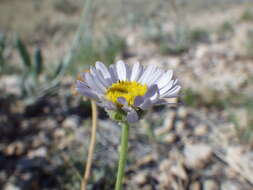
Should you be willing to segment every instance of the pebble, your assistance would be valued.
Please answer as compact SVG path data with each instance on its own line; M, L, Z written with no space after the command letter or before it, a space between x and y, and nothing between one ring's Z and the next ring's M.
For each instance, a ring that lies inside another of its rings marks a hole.
M139 185L141 185L145 184L145 183L147 179L147 172L141 172L137 173L137 174L132 177L134 178L132 178L135 183Z
M208 132L208 127L206 125L202 124L201 124L197 126L196 126L194 130L194 135L198 136L202 136L207 134Z
M21 189L13 184L9 183L8 183L4 186L3 190L19 190Z
M222 183L221 186L221 190L242 190L238 184L230 181L226 181Z
M42 157L46 157L47 151L48 150L44 147L41 147L35 150L29 151L28 156L29 158Z
M175 124L175 128L177 133L182 133L185 128L185 122L179 120L179 122L178 120Z
M175 164L177 165L174 165L170 168L170 172L174 175L180 178L181 179L186 181L188 178L187 174L182 164Z
M204 180L203 186L203 190L219 190L219 185L213 180L206 180L205 182Z
M194 168L199 169L203 168L205 165L205 164L209 162L212 156L212 151L211 147L205 144L186 144L185 149L184 147L185 162L186 166L190 168Z
M198 182L192 182L194 183L190 184L189 189L190 190L201 190L201 184Z
M181 108L180 106L177 112L178 117L182 119L185 119L188 115L188 110L184 107L181 106Z
M63 128L67 128L74 129L78 127L78 121L76 117L72 116L67 118L63 121L62 126Z
M170 144L176 141L177 137L174 133L170 133L166 135L163 139L163 141Z

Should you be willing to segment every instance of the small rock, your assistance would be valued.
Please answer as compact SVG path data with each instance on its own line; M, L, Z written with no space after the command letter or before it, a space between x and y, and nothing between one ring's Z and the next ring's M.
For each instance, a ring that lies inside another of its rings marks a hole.
M201 184L198 182L192 182L194 183L190 184L189 190L201 190Z
M203 186L203 190L219 190L219 185L213 180L206 180L205 182L204 180Z
M61 138L65 136L65 130L61 128L59 128L55 130L54 133L54 137L57 138Z
M243 189L239 186L240 185L236 183L231 181L226 181L222 183L221 186L221 190L240 190Z
M143 186L142 189L143 190L153 190L152 186L147 184L148 185Z
M198 136L202 136L207 134L208 132L208 127L206 125L202 124L201 124L197 126L196 127L194 130L194 135Z
M188 178L187 174L182 164L175 164L177 165L173 165L170 169L170 172L174 175L180 178L181 178L181 179L186 181Z
M158 177L159 184L163 187L167 188L170 187L171 187L171 183L173 182L172 176L164 172L162 172Z
M56 120L49 118L45 120L44 120L40 123L40 127L43 129L52 129L56 128L58 124L57 124Z
M166 127L159 127L155 129L154 132L156 136L159 136L167 133L171 130Z
M77 118L72 116L73 117L69 117L64 120L62 124L63 129L64 128L67 128L74 129L78 127L78 122Z
M184 153L186 166L187 166L190 168L195 168L199 169L204 167L206 163L208 163L210 160L212 155L212 151L211 147L205 144L186 144L185 148L184 149Z
M15 142L11 144L10 144L6 147L5 152L7 155L16 155L18 156L24 153L25 149L25 147L23 143L19 142Z
M136 184L141 185L145 184L145 183L147 179L147 172L140 172L138 173L132 177L133 180Z
M140 166L148 164L156 160L156 158L154 154L150 154L141 159L137 161L137 167L141 167Z
M182 133L185 128L185 122L179 120L179 122L178 120L175 124L175 128L177 133Z
M33 150L28 153L28 157L30 158L39 157L46 157L47 151L48 150L44 147L41 147L35 150Z
M20 81L20 79L18 75L10 75L2 77L1 76L0 85L0 89L4 90L2 91L8 94L12 94L18 96L22 95L21 94Z
M166 159L162 161L161 162L159 165L159 171L161 171L165 172L169 171L171 163L170 160Z
M179 108L177 112L179 118L184 119L186 118L188 114L188 110L184 107L179 107Z
M8 183L4 186L3 190L19 190L21 189L13 184L9 183Z
M166 135L163 139L163 141L170 144L176 141L177 137L174 133L170 133Z

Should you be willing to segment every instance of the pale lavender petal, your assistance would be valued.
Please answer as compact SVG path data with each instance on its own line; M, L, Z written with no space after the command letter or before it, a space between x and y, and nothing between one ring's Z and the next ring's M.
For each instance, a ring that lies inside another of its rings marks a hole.
M119 80L118 77L116 70L116 68L115 64L109 66L109 71L112 77L112 79L113 83L117 82Z
M157 93L158 89L157 85L155 84L151 86L150 86L148 90L144 96L146 97L144 98L149 98L153 96Z
M160 90L160 95L162 96L173 87L173 85L174 81L172 79L165 87Z
M119 80L124 81L126 80L126 75L127 75L125 63L121 60L117 62L116 65L117 72Z
M173 71L172 70L168 70L167 72L163 74L159 80L157 82L159 90L160 89L167 85L171 80L173 75Z
M143 110L145 110L149 108L152 104L152 103L150 99L145 99L145 100L139 107Z
M157 68L153 75L152 74L152 78L151 76L150 78L147 82L148 85L151 85L156 84L156 83L161 77L164 73L161 69Z
M144 99L144 97L142 96L136 96L134 100L134 106L138 107L139 106L143 103Z
M111 82L107 79L104 78L101 72L101 71L98 70L93 67L92 68L91 66L90 71L93 77L98 79L101 84L106 88L111 85Z
M105 65L101 62L96 62L96 66L95 64L97 70L101 71L101 72L103 75L105 79L110 79L111 77L111 75L109 71Z
M131 110L133 111L128 112L127 115L127 120L129 123L133 123L138 121L139 120L137 112L133 109Z
M78 93L82 94L82 95L92 99L98 99L98 95L91 90L92 89L82 87L81 88L77 88L75 89L79 92Z
M133 111L131 110L134 109L129 106L125 105L121 108L126 112L128 112Z
M178 91L179 92L181 88L182 87L178 85L176 86L172 89L162 95L162 97L171 97L177 95Z
M100 93L101 93L105 92L100 88L98 87L92 76L89 72L86 72L85 75L85 80L90 88L91 88Z
M139 62L138 62L134 64L132 69L131 78L130 76L130 81L137 81L139 77L140 73L141 75L142 68Z
M147 84L147 80L148 80L151 75L152 77L152 74L156 68L157 67L153 65L149 65L143 73L139 80L137 81L143 84Z
M118 97L117 99L118 103L122 104L123 105L127 104L127 102L125 98L123 97Z

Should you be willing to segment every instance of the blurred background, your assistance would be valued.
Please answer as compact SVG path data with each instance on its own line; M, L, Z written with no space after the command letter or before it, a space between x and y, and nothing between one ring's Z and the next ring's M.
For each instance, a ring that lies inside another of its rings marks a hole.
M74 87L77 75L99 60L108 65L121 58L130 64L139 61L144 65L154 64L164 69L173 69L183 88L179 106L175 108L161 107L154 107L143 120L131 128L129 154L124 189L135 190L253 190L253 184L253 54L253 4L251 0L106 0L0 0L0 190L79 190L90 138L91 122L91 110L89 101L75 94ZM117 124L109 120L107 114L99 108L99 124L97 134L97 140L91 177L89 186L89 190L113 190L118 157L118 147L120 136L120 129Z

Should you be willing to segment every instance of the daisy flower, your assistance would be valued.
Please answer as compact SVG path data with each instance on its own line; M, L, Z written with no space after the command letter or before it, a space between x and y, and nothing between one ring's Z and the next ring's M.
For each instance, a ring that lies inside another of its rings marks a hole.
M82 75L81 80L77 80L76 88L79 93L87 97L95 100L99 106L103 107L108 111L115 111L115 113L122 113L126 121L132 123L138 121L145 110L149 109L151 106L155 105L170 104L167 99L177 97L181 87L178 83L177 79L173 80L173 71L171 70L165 71L153 65L145 67L138 63L136 63L132 66L126 64L121 60L107 67L102 62L96 62L95 67L91 66L88 72L83 72Z

